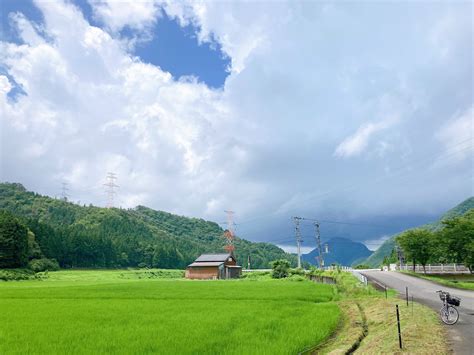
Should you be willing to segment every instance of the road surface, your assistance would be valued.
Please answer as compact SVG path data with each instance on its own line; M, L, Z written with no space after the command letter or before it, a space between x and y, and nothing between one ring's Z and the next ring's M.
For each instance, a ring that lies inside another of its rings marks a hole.
M451 346L455 354L465 354L474 355L474 292L465 290L455 289L444 286L422 279L397 272L389 271L361 271L369 280L374 280L396 290L405 298L405 287L408 287L409 297L413 296L414 300L418 302L426 305L437 311L441 308L442 303L436 291L441 289L461 298L461 305L458 309L460 317L458 322L454 325L449 326L445 325L447 330Z

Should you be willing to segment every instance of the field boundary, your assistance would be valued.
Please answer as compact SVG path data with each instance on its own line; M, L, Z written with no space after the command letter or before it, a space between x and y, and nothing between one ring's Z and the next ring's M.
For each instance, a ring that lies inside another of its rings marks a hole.
M357 302L346 300L338 303L342 311L342 316L337 328L326 341L313 347L311 347L300 353L305 355L312 354L329 354L333 355L340 354L352 354L359 346L368 333L368 327L366 318L362 306Z
M361 327L362 325L362 333L359 337L358 339L353 345L346 353L347 354L351 354L355 352L359 347L364 338L368 335L368 327L367 318L362 307L357 301L356 304L360 312L360 313L362 321Z

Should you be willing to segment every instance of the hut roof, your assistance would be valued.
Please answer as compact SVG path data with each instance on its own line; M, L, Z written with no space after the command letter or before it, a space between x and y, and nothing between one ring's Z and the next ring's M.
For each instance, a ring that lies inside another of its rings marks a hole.
M235 259L232 255L227 253L228 254L203 254L196 259L195 262L196 263L197 262L201 263L202 262L223 262L227 261L228 258L231 257L234 259Z
M217 262L194 262L191 264L187 266L189 267L204 267L219 266L223 264L224 263L223 261Z

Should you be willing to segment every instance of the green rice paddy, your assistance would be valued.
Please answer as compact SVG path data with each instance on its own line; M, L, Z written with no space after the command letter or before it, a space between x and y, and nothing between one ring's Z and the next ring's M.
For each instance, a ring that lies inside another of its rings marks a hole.
M45 280L10 282L0 282L0 354L95 354L99 353L132 354L295 354L319 343L330 335L337 325L340 313L336 304L332 301L334 292L331 286L317 284L307 281L268 280L194 281L172 278L182 275L178 272L149 274L120 271L67 271L51 272Z

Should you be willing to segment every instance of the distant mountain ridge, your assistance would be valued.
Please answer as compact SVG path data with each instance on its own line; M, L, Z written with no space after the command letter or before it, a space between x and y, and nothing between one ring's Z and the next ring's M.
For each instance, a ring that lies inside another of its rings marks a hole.
M440 219L431 223L426 224L417 228L425 228L429 230L438 230L442 225L442 221L448 219L458 216L462 215L474 207L474 197L470 197L459 204L442 215ZM383 243L373 254L362 262L372 267L378 267L382 264L383 260L386 256L390 256L391 252L395 247L395 238L402 233L397 234L392 236Z
M222 252L224 244L223 230L217 223L196 218L183 217L141 206L132 209L104 208L93 206L83 206L28 191L19 183L0 183L0 209L6 210L22 220L34 234L37 241L46 257L57 259L62 267L137 267L184 268L202 253ZM252 268L268 268L270 261L283 258L287 259L295 265L296 258L271 243L254 243L237 237L235 241L236 255L239 263L246 266L249 255Z
M373 253L362 243L339 237L335 237L330 239L323 244L328 244L328 253L323 254L324 262L326 266L330 265L334 263L339 265L350 266L355 263L366 258ZM302 255L302 260L310 263L314 265L317 265L316 257L318 256L318 252L315 248L310 253Z

